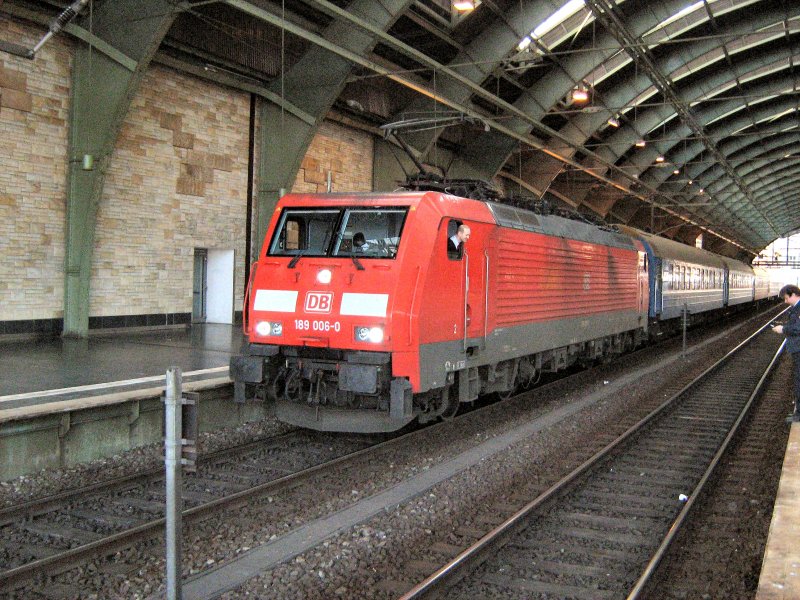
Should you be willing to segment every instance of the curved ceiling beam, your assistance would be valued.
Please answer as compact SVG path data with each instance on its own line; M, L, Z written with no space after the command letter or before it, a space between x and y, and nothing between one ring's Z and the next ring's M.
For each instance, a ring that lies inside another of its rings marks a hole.
M760 97L767 98L784 94L787 89L791 90L794 80L790 73L784 71L778 77L774 77L768 81L762 81L749 88L752 93ZM738 113L742 113L749 107L742 105L738 99L731 99L720 104L709 110L698 112L699 119L710 124L721 121L720 116L725 114L733 118ZM700 142L693 140L684 151L685 162L695 162L696 166L691 169L691 178L696 179L702 179L705 172L713 167L708 163L702 164L697 162L697 158L704 153L704 147ZM716 137L714 132L718 130L709 124L709 135ZM724 120L719 124L724 127ZM793 99L789 103L797 101Z
M731 162L735 163L742 177L750 182L755 183L760 176L760 172L765 168L788 159L795 160L788 156L800 149L800 131L790 131L782 134L778 134L764 138L760 143L752 145L731 157ZM718 180L706 184L706 190L710 193L725 193L729 191L730 183L723 180ZM710 181L706 176L703 181Z
M762 200L766 209L776 213L776 218L780 218L785 221L783 222L784 231L793 227L789 221L797 222L797 219L788 219L796 209L793 205L798 205L798 198L789 198L793 201L787 203L785 194L788 188L795 186L797 183L798 169L791 167L779 169L773 182L770 186L759 189L757 193ZM712 205L713 208L708 208L709 212L718 208L718 205Z
M773 200L773 206L776 212L783 207L787 211L796 211L800 208L800 204L797 200L798 192L800 185L797 180L797 174L793 174L792 181L787 180L782 183ZM793 222L787 221L785 229L783 229L778 237L783 237L787 231L796 231L800 225L796 220Z
M679 90L678 94L684 104L698 103L699 108L694 108L698 123L706 132L705 138L712 140L719 138L719 130L712 132L706 129L723 116L729 118L737 112L746 111L745 116L750 118L749 124L755 124L749 112L755 107L745 99L735 98L716 107L713 98L707 95L709 89L735 85L741 79L746 78L756 82L759 78L757 73L767 67L771 71L762 77L776 79L776 72L784 71L788 86L794 80L790 71L790 57L786 53L785 48L734 64L734 74L727 70L711 74L692 86ZM671 149L680 144L680 139L691 136L698 153L707 150L704 140L697 137L684 123L679 126L671 127L666 140L656 138L649 148L635 154L629 161L641 165L653 165L656 155L668 155ZM652 130L669 117L663 107L646 111L642 118ZM631 143L635 141L628 138L624 141ZM724 155L720 147L720 153Z
M725 120L716 124L713 129L708 129L708 135L719 139L722 151L730 154L736 151L739 145L749 144L751 140L787 127L786 123L774 123L763 127L762 122L767 122L775 116L796 108L796 100L790 97L781 97L766 103L761 103L751 107L747 113L741 112L734 118ZM671 132L671 136L677 142L666 156L667 162L682 169L701 154L701 145L692 140L682 142L679 136ZM672 177L672 171L661 168L655 168L647 171L640 179L652 185L659 185ZM690 175L696 175L700 172L693 171Z
M704 145L694 139L691 144L687 145L676 154L670 154L668 162L679 164L692 163L682 170L681 177L682 181L699 180L700 187L706 187L712 182L720 178L720 174L727 177L727 171L721 171L712 164L702 160ZM716 121L718 116L726 111L733 114L742 109L742 105L734 99L727 102L723 102L721 107L716 108L698 113L698 117L703 123L711 118ZM765 97L780 93L786 88L786 79L762 83L753 88L760 96ZM686 193L686 183L683 189L672 189L673 193ZM709 171L716 174L707 180L702 175ZM713 128L708 130L708 136L717 137ZM751 197L749 204L753 204ZM664 185L659 184L659 189Z
M437 92L461 104L469 104L470 99L475 92L474 86L480 86L516 51L516 47L525 36L560 7L561 2L553 0L542 2L513 3L504 19L498 18L479 36L475 38L443 69L434 70L436 79L435 84ZM404 139L425 159L442 132L441 127L421 132L404 135ZM417 113L434 110L437 102L431 98L420 96L400 113ZM451 76L450 71L456 73L465 80L471 82L473 86L465 85L465 81L461 81ZM422 64L436 69L436 65L432 65L430 61L422 59ZM312 0L317 4L322 4L322 0ZM395 120L400 119L402 115L396 115ZM420 60L418 56L411 57Z
M660 70L647 52L635 44L639 41L628 29L618 14L616 5L607 0L585 0L596 17L608 30L613 31L623 44L627 44L626 50L640 67L644 69L658 89L660 93L673 107L682 121L702 143L706 150L719 164L745 197L754 205L755 201L750 190L718 147L715 141L706 135L703 124L676 91L674 82ZM759 211L761 217L769 226L773 233L777 236L777 228L767 213ZM735 207L730 206L732 212ZM757 206L752 207L758 210Z
M309 146L321 122L343 90L355 63L329 49L333 44L354 56L363 56L370 52L380 37L366 27L355 31L346 19L337 19L330 23L304 55L289 69L269 85L269 91L298 109L301 113L285 110L281 103L261 102L259 149L258 206L257 240L262 240L275 206L283 190L290 189ZM378 3L367 0L354 0L347 9L376 31L386 31L408 8L413 0L384 0ZM225 0L225 3L257 19L275 24L277 17L268 11L245 0ZM257 247L247 251L257 252Z
M658 59L658 66L666 72L676 81L721 59L724 54L722 42L728 44L732 41L737 42L742 39L739 23L717 29L718 36L695 40L686 43L687 47L678 44L675 48ZM578 131L597 133L608 128L607 119L631 105L634 99L644 95L647 89L654 89L648 78L642 76L638 78L631 78L623 83L616 78L609 78L597 87L603 87L602 95L607 105L612 107L614 113L605 110L577 113L561 131L569 138L568 130L573 127ZM749 28L761 31L756 39L749 43L747 47L757 47L773 40L763 34L771 28L781 29L786 16L785 7L765 6L755 14L748 15Z
M594 40L596 49L584 48L580 51L558 59L560 68L552 70L539 80L514 103L516 107L540 120L561 101L566 97L577 81L583 80L622 49L616 39L604 30L600 30ZM636 22L636 30L642 34L657 26L671 15L683 8L685 3L673 0L656 5L638 6L632 19ZM590 130L567 131L557 138L551 138L546 147L556 152L570 152L573 156L576 149L580 149L591 134ZM536 189L546 189L550 182L562 170L563 165L544 159L544 164L536 165L541 174L531 182ZM497 172L516 149L511 145L506 145L506 152L485 157L487 172ZM471 140L465 153L472 156L480 153L480 147L484 143L483 136L477 136ZM564 139L569 140L565 148ZM524 127L524 124L514 125Z
M631 164L627 164L622 167L632 174L636 174L642 171L644 167L654 166L656 156L665 154L671 144L660 144L655 147L651 144L649 150L635 153ZM621 147L616 153L605 152L601 149L597 151L608 159L610 154L620 155L628 150L635 140L634 135L629 131L618 132L610 144L618 143ZM669 111L660 107L650 111L651 122L645 124L645 128L652 128L666 121L672 116ZM763 56L751 66L744 63L744 68L740 65L737 70L754 71L763 68ZM674 130L670 132L670 138L677 140L690 133L690 129L686 128L683 132ZM708 84L697 87L696 97L691 100L702 98L709 88ZM777 60L787 61L785 48L774 53ZM762 19L772 22L777 16L760 13ZM586 116L580 115L584 119L595 119L596 124L600 125L600 117L596 115ZM718 82L713 82L716 84L725 83L726 73L717 76ZM676 156L671 158L670 162L681 164L682 160L676 160ZM690 154L684 153L685 161L693 158ZM620 86L616 89L631 89L627 86ZM682 95L692 96L683 90ZM663 174L659 178L663 179L667 176ZM643 178L645 182L649 183L649 179ZM735 79L728 75L728 80ZM663 173L664 169L657 169Z
M175 5L167 0L119 0L112 3L102 3L90 13L78 17L78 23L86 41L75 43L73 57L67 168L64 308L63 335L67 337L87 337L89 325L89 301L92 261L98 208L102 197L105 177L119 133L134 97L153 57L179 11ZM85 157L92 159L93 167L83 168Z
M797 177L800 172L800 168L796 165L791 166L785 165L776 169L772 174L774 178L770 186L758 192L766 198L772 197L783 191L782 188L788 185L799 183ZM774 201L767 203L771 209L775 209L777 205ZM800 202L800 198L797 198L798 202Z
M798 141L800 135L797 127L789 131L776 131L772 134L766 133L762 136L751 136L748 141L748 145L728 155L730 161L745 178L750 172L749 163L761 160L766 153L773 158L782 159L786 153L786 147ZM674 186L678 185L687 178L695 180L711 194L728 192L733 184L726 178L724 172L712 164L710 168L702 159L696 162L685 163L681 166L682 172L677 176L671 175L674 165L670 164L665 170L670 174L658 186L670 186L673 192L677 191Z

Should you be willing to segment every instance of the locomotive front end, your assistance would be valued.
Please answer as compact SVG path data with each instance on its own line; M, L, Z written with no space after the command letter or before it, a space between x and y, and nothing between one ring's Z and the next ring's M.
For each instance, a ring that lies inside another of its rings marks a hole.
M266 245L251 277L245 302L245 331L247 339L242 355L231 358L231 377L235 381L236 401L244 401L247 391L276 400L276 416L284 422L326 431L389 431L400 428L412 419L410 385L406 378L392 376L392 350L397 327L392 320L400 271L399 254L403 229L410 207L375 202L355 203L344 200L322 202L318 197L288 196L281 203L267 235Z

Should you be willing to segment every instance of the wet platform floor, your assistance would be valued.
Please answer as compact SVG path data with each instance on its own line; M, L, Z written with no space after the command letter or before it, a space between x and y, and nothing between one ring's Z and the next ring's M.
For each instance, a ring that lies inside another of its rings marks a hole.
M168 368L178 366L184 373L228 366L230 357L239 351L243 337L241 326L218 324L196 324L186 328L136 333L117 333L80 339L57 339L0 343L0 397L98 384L165 375Z

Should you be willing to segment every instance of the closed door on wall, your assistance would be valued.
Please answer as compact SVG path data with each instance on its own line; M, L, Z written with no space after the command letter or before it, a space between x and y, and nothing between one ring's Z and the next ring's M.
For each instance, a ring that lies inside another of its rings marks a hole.
M208 254L206 249L202 248L195 248L194 253L193 299L192 312L192 322L196 322L201 323L206 321L207 311L207 276Z
M206 323L220 323L233 324L234 278L234 249L208 249L207 274L206 315Z

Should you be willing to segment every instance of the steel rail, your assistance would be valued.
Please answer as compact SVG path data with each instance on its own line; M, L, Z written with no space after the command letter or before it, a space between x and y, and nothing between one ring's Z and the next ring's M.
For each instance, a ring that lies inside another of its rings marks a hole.
M162 531L166 522L166 518L159 518L132 528L74 548L58 554L36 560L0 573L0 592L8 591L20 586L42 573L50 574L62 571L88 559L102 557L128 547L135 543L152 538ZM212 515L221 509L241 503L251 497L285 490L298 485L318 472L343 462L355 459L367 453L381 450L407 436L401 436L336 458L242 491L237 492L182 511L182 517L185 522L195 522Z
M65 570L91 558L103 557L141 541L152 539L163 529L166 519L160 518L98 540L79 546L61 554L43 558L0 573L0 593L19 587L42 573L51 574ZM183 519L198 521L217 512L219 509L244 503L248 498L290 488L302 484L303 480L324 469L359 457L372 452L380 452L420 435L430 435L432 429L452 426L452 421L444 421L341 456L286 476L211 501L183 511ZM76 498L83 493L127 485L136 481L163 474L163 468L142 474L130 475L68 491L12 508L0 510L0 525L9 523L9 517L28 518L32 515L50 511L71 498ZM274 438L264 438L241 447L224 450L203 458L204 463L241 450L241 448L261 445L266 441L292 436L297 432L290 432ZM560 482L553 486L535 501L537 506L556 493ZM493 403L462 416L478 414L488 410L496 410L501 403ZM652 418L668 406L668 400L646 416L645 420ZM536 389L543 390L564 383L564 377ZM561 482L578 477L585 469L579 467ZM635 433L634 426L622 435L626 438ZM607 445L603 451L609 451L617 442ZM676 396L691 388L689 383ZM642 350L625 354L629 357L634 356ZM708 373L723 361L703 372Z
M13 505L0 509L0 526L4 526L19 520L41 515L59 508L73 499L99 491L109 491L133 484L145 484L151 479L156 479L164 476L164 466L121 476L66 490L55 494ZM198 465L203 465L232 454L244 452L257 448L268 442L269 445L284 443L297 435L298 429L275 436L261 437L241 445L205 454L198 458ZM3 573L0 572L0 581Z
M658 417L671 407L687 392L698 386L710 375L719 369L741 350L748 345L768 328L769 323L765 323L749 336L680 390L595 454L518 511L415 586L406 592L399 600L419 600L423 598L431 597L456 583L472 568L483 562L485 556L495 548L500 540L513 534L518 526L522 525L533 513L543 509L571 491L577 480L608 457L611 453L636 436L642 433ZM775 363L784 345L779 350L760 379L758 386L762 385ZM748 409L757 395L754 391L747 403ZM742 422L741 414L735 424L736 428ZM697 498L697 491L692 491L691 499ZM703 483L709 478L707 473L703 478ZM659 563L654 558L653 569ZM729 433L726 442L733 436ZM670 544L664 543L664 550ZM675 523L685 519L685 515Z
M667 553L668 549L685 523L691 510L702 493L706 484L724 456L733 440L738 433L744 420L748 415L754 403L762 393L764 387L786 346L786 341L784 340L754 389L737 419L697 485L690 495L683 508L669 529L667 534L629 594L627 600L637 600L652 580L658 565Z

